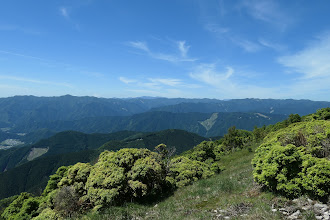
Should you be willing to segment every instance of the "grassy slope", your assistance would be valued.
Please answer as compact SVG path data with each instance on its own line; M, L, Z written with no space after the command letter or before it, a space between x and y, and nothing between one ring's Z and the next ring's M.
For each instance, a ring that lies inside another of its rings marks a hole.
M85 219L131 219L135 217L142 219L172 219L217 219L216 215L213 210L218 209L227 210L232 219L281 219L281 217L271 211L272 204L280 202L284 202L284 198L277 197L270 193L261 192L259 188L253 183L251 160L254 154L246 149L223 157L220 163L226 167L225 171L211 178L199 181L190 186L184 187L175 191L173 195L157 203L149 204L127 204L121 207L113 207L109 209L102 215L96 214L89 214L83 217L78 217ZM246 211L239 211L244 209ZM244 216L240 215L247 214Z

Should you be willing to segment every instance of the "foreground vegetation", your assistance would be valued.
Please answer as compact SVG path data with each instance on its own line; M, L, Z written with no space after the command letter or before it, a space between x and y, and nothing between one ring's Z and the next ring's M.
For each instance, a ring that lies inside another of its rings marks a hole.
M57 174L52 175L42 195L39 198L27 193L1 201L5 208L1 216L6 219L131 219L207 219L228 217L246 219L282 219L281 213L271 210L275 207L280 207L290 202L289 199L304 195L308 195L315 199L328 201L330 192L330 121L324 121L330 118L330 107L316 113L302 118L298 115L291 115L287 120L272 126L257 128L252 132L230 128L225 136L217 141L205 141L188 151L178 156L171 157L172 150L162 144L155 147L155 152L145 149L122 149L116 152L104 151L95 164L83 163L78 163L72 166L58 168ZM312 218L313 214L305 213L306 220Z

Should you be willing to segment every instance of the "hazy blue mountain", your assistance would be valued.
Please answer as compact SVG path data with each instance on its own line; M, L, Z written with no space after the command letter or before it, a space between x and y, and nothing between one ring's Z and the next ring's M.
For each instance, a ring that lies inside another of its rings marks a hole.
M175 113L154 111L128 116L117 116L88 118L72 121L60 121L37 123L20 127L26 131L47 128L55 131L74 130L89 133L95 132L102 133L109 133L124 130L148 132L159 131L167 129L180 129L198 134L206 137L217 136L221 136L227 132L228 128L234 125L241 129L252 130L254 126L260 126L272 124L283 120L288 117L285 115L252 113L237 113L233 112L206 113L200 113L196 112L192 113Z
M234 100L222 101L219 100L215 102L204 103L200 102L196 103L197 102L184 102L177 104L164 106L151 109L150 111L163 111L177 113L202 112L200 113L226 112L257 112L275 114L286 114L284 115L294 114L305 115L313 113L318 109L328 107L330 106L330 102L321 101L299 100L287 99L283 100L273 99L232 99Z
M88 118L118 116L130 116L149 111L162 111L176 113L189 113L196 112L203 113L226 112L254 112L289 115L291 113L303 115L314 113L317 109L330 106L328 102L319 102L307 100L295 100L289 99L285 100L267 99L240 99L228 100L206 99L162 98L151 98L153 97L119 99L115 98L78 97L67 95L66 96L52 97L18 96L6 98L0 98L0 128L10 128L12 132L32 132L41 128L49 128L46 123L51 123L57 121L64 121L69 124L75 121ZM94 124L94 128L98 128L98 124ZM62 124L61 127L66 126Z

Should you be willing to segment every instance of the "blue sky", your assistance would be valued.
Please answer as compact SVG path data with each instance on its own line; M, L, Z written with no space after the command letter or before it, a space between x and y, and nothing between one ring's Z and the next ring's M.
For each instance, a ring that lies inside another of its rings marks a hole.
M149 96L226 99L239 98L286 98L320 100L330 101L330 1L280 1L244 0L240 1L228 0L137 0L76 0L56 1L34 0L27 1L15 0L1 0L0 5L0 97L19 95L56 96L68 94L80 96L115 97L130 97Z

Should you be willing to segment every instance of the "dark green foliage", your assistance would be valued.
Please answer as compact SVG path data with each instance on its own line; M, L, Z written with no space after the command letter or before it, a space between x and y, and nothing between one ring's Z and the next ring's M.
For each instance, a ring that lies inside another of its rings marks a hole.
M330 120L330 107L326 107L328 108L318 109L316 113L308 115L304 117L303 118L304 121L319 120Z
M298 122L301 122L302 120L302 119L299 114L290 114L288 119L287 119L289 123L290 124Z
M254 138L256 142L258 142L264 139L264 136L265 138L267 134L266 127L265 125L259 128L256 126L254 126L253 133Z
M217 160L217 152L215 151L216 145L213 141L204 141L202 142L191 150L191 151L186 153L189 153L184 155L194 160L198 160L199 161L204 162L209 159Z
M64 186L58 190L54 197L54 210L62 216L67 217L71 217L79 213L80 206L79 201L79 197L77 193L75 191L74 187L70 186Z
M222 140L222 144L225 148L226 150L230 150L234 151L236 149L241 149L245 147L246 146L251 144L253 140L253 135L251 132L244 130L239 130L234 126L230 128L229 127L227 134L225 134Z
M305 122L295 123L286 128L270 134L266 137L264 143L257 148L255 156L252 162L254 167L253 173L255 181L261 184L271 190L285 195L291 197L296 197L305 194L324 199L330 195L330 166L328 145L330 137L330 122L326 121L314 121L310 122Z
M96 143L100 143L105 138L120 139L120 138L124 139L120 141L112 141L98 149L50 156L44 155L34 160L0 174L0 198L11 196L26 191L40 194L47 183L48 176L54 173L61 166L65 166L77 163L78 162L85 162L95 163L99 154L106 149L111 150L118 150L127 147L148 148L151 150L159 144L163 143L169 146L168 148L171 149L175 146L176 152L180 153L193 147L205 139L205 138L189 132L178 130L168 130L164 131L151 133L146 133L125 131L108 134L100 134L82 135L78 132L63 132L60 134L48 139L48 142L42 141L45 145L50 144L55 148L53 152L63 149L63 146L71 147L67 144L65 144L66 137L72 145L74 151L76 146L82 146L78 143L85 143L87 147L96 146ZM21 148L21 151L17 151L10 156L12 162L19 161L19 154L22 158L29 152L30 148ZM54 139L54 137L62 137L58 140ZM76 139L80 136L83 140ZM93 140L98 138L100 139L94 142ZM42 146L41 144L32 146ZM0 152L0 159L1 157L1 150ZM9 152L9 150L3 152Z
M18 196L19 195L15 195L15 196L10 197L2 199L1 201L0 199L0 217L2 213L3 213L4 209L8 207ZM1 216L0 219L2 219Z
M19 148L15 148L4 151L0 151L0 171L9 170L17 166L28 162L27 158L31 151L35 148L48 148L47 152L40 157L48 156L82 151L91 149L95 149L99 147L105 143L111 140L119 140L138 134L135 132L125 131L107 134L85 134L80 132L72 131L66 131L64 132L60 132L49 138L41 140L34 144L29 146Z
M58 168L55 174L51 175L48 182L46 187L43 192L43 196L46 196L51 192L58 188L58 186L57 186L61 179L65 176L67 176L67 174L69 167L63 166L59 168Z
M132 147L137 148L146 148L150 150L153 150L155 146L161 144L165 144L169 149L174 148L176 149L175 153L179 154L190 149L206 139L206 138L200 136L196 134L181 130L174 129L164 130L164 131L144 133L145 132L140 132L123 139L120 141L111 141L104 144L100 149L101 151L108 150L118 150L124 148L128 148Z
M183 156L172 159L169 158L169 151L165 145L161 144L155 148L159 150L160 154L144 149L127 148L114 152L104 151L99 157L98 161L93 166L87 163L78 163L69 167L60 167L55 174L51 176L41 198L33 198L28 194L23 194L8 206L3 215L5 219L30 219L31 217L39 215L36 219L41 219L48 215L55 219L60 216L65 217L71 217L76 214L91 209L96 211L111 205L120 205L126 202L134 201L139 202L152 200L170 192L176 188L184 186L200 179L204 179L214 175L218 168L214 165L213 160L208 159L204 162L188 158Z
M4 198L10 196L26 191L34 193L40 195L47 184L48 179L50 175L55 173L58 168L62 166L66 166L74 164L78 162L89 162L93 160L98 157L98 152L92 151L83 151L67 154L57 155L46 157L38 158L34 160L24 164L5 172L0 174L0 198Z
M31 194L25 193L21 193L21 195L16 198L4 211L2 214L2 217L9 220L28 220L38 215L37 211L39 207L39 199L34 197L33 198Z

